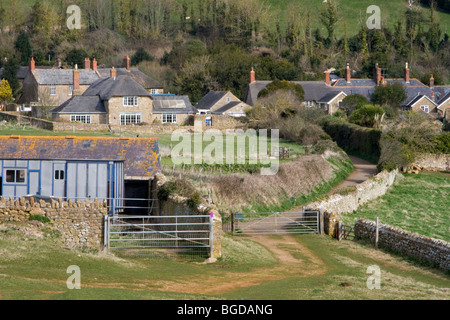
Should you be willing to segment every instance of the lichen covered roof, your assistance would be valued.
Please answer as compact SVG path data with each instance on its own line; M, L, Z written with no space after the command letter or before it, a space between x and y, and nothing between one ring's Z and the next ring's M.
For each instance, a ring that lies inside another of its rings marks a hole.
M50 137L16 136L0 136L0 159L9 160L83 160L124 161L124 170L125 176L132 177L138 177L146 179L154 176L160 169L158 140L155 138L123 138L101 137L58 137L54 136Z

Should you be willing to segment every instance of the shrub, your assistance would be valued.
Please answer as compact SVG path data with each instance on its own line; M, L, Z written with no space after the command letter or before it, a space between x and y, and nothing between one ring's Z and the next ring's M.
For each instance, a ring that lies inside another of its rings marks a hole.
M373 127L376 121L375 119L376 115L383 116L384 110L380 106L368 104L364 104L366 105L359 106L351 113L349 117L349 121L358 125L368 127Z
M40 215L30 215L29 220L32 221L34 220L42 222L42 223L46 223L51 222L50 218Z

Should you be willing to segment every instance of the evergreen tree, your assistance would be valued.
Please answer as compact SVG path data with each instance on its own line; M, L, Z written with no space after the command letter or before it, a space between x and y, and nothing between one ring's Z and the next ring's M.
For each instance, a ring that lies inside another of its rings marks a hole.
M20 59L20 61L19 61L21 65L27 65L32 54L32 49L29 36L28 35L24 30L21 30L15 42L15 48L17 51L19 55Z
M17 73L19 68L19 64L16 59L12 58L13 59L8 59L8 60L4 65L3 79L6 79L12 91L12 94L15 95L19 89L19 82L17 78Z

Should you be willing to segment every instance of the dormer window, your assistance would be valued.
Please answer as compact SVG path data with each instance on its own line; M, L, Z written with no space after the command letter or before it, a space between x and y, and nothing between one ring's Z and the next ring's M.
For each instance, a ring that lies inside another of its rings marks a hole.
M138 97L136 96L126 96L124 97L123 98L123 105L126 106L138 106Z

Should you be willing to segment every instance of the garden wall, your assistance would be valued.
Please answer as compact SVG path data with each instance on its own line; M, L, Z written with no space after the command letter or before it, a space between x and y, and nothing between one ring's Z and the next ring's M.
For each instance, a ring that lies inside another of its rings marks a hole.
M438 267L445 271L450 271L450 243L444 241L431 238L397 228L388 225L380 224L379 227L378 246L403 254ZM354 231L356 238L364 239L368 239L374 243L375 237L376 223L371 220L360 219L356 222Z
M44 200L32 197L26 198L21 198L17 200L0 197L0 222L9 221L18 221L22 222L29 221L30 215L39 215L49 218L54 228L60 231L65 244L70 247L85 246L100 249L103 247L104 230L104 218L108 212L106 203L95 200L93 202L83 201L74 202L70 201L66 202L61 200Z

